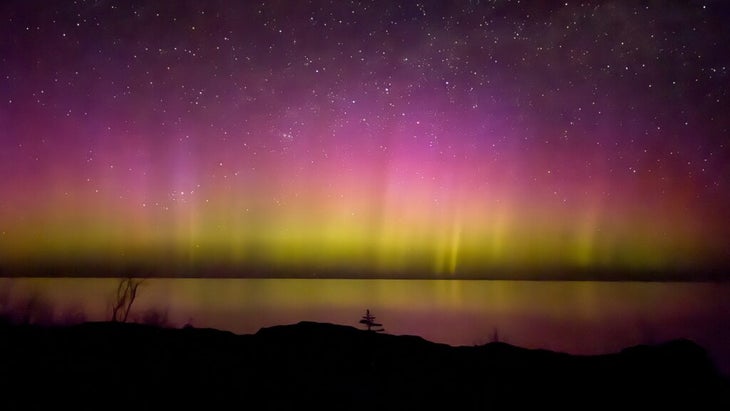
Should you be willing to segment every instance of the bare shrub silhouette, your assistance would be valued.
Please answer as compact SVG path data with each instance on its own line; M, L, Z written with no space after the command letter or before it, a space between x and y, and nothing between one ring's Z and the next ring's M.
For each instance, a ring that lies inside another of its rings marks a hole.
M41 295L36 292L31 292L27 295L11 299L8 293L3 292L0 296L0 323L9 324L17 324L28 325L32 324L41 325L49 325L53 324L54 318L54 308Z
M120 279L119 285L118 284L112 307L111 321L116 322L127 322L133 304L137 297L139 287L144 281L144 279L129 277Z
M52 325L54 318L54 309L38 292L33 292L19 301L15 309L18 316L18 320L20 324Z
M499 329L496 327L494 327L493 332L491 339L491 342L500 342Z
M9 287L4 287L0 288L0 324L7 324L11 323L10 293Z

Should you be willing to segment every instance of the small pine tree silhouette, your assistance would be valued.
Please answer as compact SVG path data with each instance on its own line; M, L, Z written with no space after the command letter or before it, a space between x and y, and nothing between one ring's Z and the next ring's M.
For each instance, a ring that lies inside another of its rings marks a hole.
M381 332L385 331L381 324L374 321L376 317L371 314L369 309L367 309L365 314L359 322L360 323L366 326L368 331ZM380 328L373 328L375 327L382 327Z

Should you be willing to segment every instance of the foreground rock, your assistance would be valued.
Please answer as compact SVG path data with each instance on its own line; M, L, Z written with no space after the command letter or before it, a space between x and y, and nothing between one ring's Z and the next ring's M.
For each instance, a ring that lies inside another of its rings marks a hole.
M306 407L348 409L485 409L527 406L567 406L587 408L686 407L693 409L729 409L727 381L719 375L703 349L690 341L679 340L653 346L630 347L619 353L597 356L576 356L542 350L529 350L498 342L474 347L455 347L432 343L417 337L371 333L346 326L304 322L299 324L266 328L253 335L240 335L209 329L164 329L133 324L91 323L66 328L46 328L30 326L0 326L0 409L34 409L42 406L105 409L194 406L213 408L292 409Z

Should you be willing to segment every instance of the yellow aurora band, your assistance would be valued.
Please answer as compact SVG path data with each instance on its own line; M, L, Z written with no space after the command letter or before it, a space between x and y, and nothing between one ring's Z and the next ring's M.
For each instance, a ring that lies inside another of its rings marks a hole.
M60 275L105 276L123 273L158 276L172 276L450 278L589 278L620 279L629 272L637 278L662 279L669 271L695 270L720 254L705 239L707 229L696 216L685 214L687 204L676 202L674 207L659 207L622 200L621 207L588 196L577 205L537 196L531 200L504 187L493 189L490 193L455 190L439 193L435 185L404 181L397 187L375 195L347 177L340 185L325 191L310 183L308 191L292 187L273 189L261 184L256 191L229 188L178 194L176 199L157 204L139 203L109 195L75 193L34 201L35 206L5 214L0 246L4 275Z
M635 2L512 2L374 2L365 7L354 2L245 1L231 2L54 2L0 1L4 28L0 49L0 276L114 276L122 274L168 276L564 279L701 279L730 277L730 166L728 86L727 2L671 2L671 7L636 7Z

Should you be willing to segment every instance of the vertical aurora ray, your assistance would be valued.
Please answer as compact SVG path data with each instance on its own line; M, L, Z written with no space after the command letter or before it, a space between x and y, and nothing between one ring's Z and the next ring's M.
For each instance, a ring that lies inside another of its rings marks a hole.
M0 255L3 275L43 273L85 275L140 270L156 275L335 276L510 278L524 276L551 280L567 274L588 279L601 272L661 279L666 271L682 271L688 280L727 269L730 226L724 212L730 207L726 108L728 49L714 39L727 37L726 6L713 3L708 10L689 3L634 11L631 5L559 6L458 3L452 7L392 3L357 9L343 3L305 11L283 4L151 4L51 5L47 12L35 2L5 1L0 86L4 97L0 107ZM679 14L688 28L665 34ZM677 44L698 54L681 57Z

